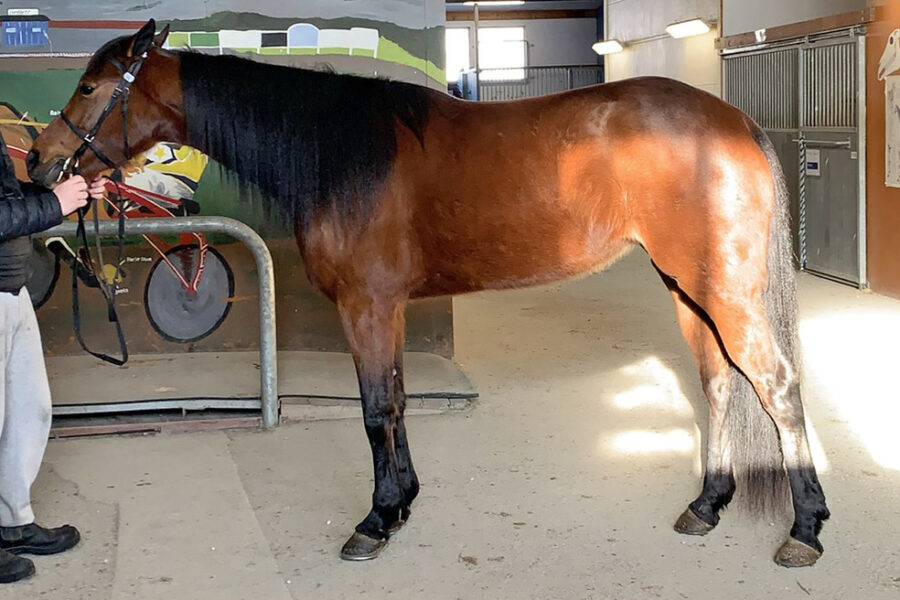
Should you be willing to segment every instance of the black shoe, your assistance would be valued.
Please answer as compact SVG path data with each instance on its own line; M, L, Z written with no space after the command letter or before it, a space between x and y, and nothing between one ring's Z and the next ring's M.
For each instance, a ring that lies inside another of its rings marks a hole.
M35 574L35 565L31 560L19 557L0 549L0 584L6 583L10 583L26 579Z
M25 526L15 527L0 527L0 549L15 555L25 554L38 555L50 555L60 553L75 547L80 542L80 534L74 527L67 525L53 529L45 529L33 523Z

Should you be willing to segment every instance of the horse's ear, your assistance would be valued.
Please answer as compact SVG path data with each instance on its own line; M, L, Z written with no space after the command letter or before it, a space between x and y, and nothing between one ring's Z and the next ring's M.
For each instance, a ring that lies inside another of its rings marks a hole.
M162 48L165 43L167 38L169 34L169 30L170 26L167 24L162 31L157 34L153 39L153 43L158 47Z
M139 56L145 53L152 47L156 30L156 25L155 20L151 18L132 38L127 55L128 57Z

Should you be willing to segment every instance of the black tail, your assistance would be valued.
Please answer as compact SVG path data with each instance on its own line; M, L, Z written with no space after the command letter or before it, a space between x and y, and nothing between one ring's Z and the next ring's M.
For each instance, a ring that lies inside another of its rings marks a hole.
M731 442L731 450L739 499L752 513L772 516L784 513L790 505L788 482L784 466L779 435L772 420L764 410L754 389L748 379L732 365L730 400L726 420L727 435ZM782 168L771 142L762 130L751 123L755 139L767 158L775 190L775 204L770 228L767 260L768 278L764 295L765 309L780 347L795 369L799 374L799 354L797 350L797 305L790 230L789 197Z

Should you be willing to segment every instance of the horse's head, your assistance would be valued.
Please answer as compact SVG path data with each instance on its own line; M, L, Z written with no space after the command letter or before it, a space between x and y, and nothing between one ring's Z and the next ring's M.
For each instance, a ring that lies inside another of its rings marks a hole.
M112 40L99 49L91 59L72 96L59 116L53 120L35 141L26 161L30 177L36 182L49 186L68 173L76 171L89 178L105 170L122 165L132 157L150 148L159 140L177 141L183 137L184 124L177 56L161 49L168 34L168 27L158 34L152 19L135 34Z

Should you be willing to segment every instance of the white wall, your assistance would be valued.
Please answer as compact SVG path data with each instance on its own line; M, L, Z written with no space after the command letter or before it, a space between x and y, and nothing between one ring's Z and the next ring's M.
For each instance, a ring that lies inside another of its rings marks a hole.
M480 21L479 28L500 27L516 27L520 26L525 28L525 38L529 45L528 56L529 66L544 66L597 64L598 58L591 48L592 44L597 41L597 19L534 19L532 20L494 20ZM470 28L470 55L474 59L474 23L470 21L447 21L446 28L466 27Z
M655 75L669 77L680 80L717 95L721 95L721 77L720 60L715 46L716 30L714 26L708 34L679 40L668 37L653 41L628 45L624 51L607 56L606 76L609 81L638 76ZM665 27L671 23L699 17L710 22L718 21L719 0L609 0L607 7L607 39L617 39L624 42L665 34ZM753 0L742 0L751 5Z
M722 9L723 15L722 19L723 35L727 36L782 25L858 10L866 7L866 0L723 0Z

